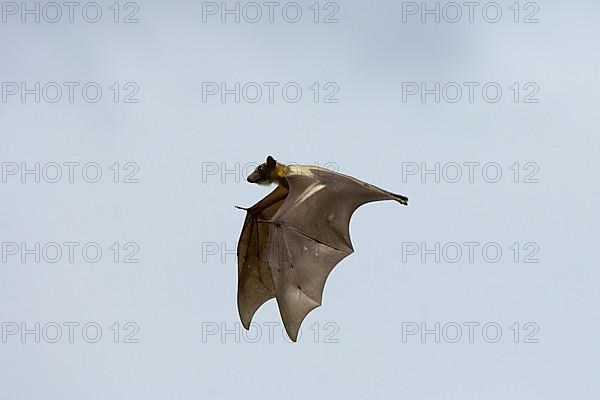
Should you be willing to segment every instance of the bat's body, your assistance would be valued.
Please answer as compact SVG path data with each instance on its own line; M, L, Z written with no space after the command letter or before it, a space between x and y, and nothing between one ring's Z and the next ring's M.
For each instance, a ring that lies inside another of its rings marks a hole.
M301 323L309 312L320 305L325 282L332 269L344 258L353 252L349 231L349 222L354 211L363 204L376 201L395 200L407 206L408 200L405 196L392 193L345 175L314 166L288 166L278 163L270 155L266 163L259 166L248 178L248 182L261 184L278 183L277 188L264 198L248 209L238 246L238 307L241 320L245 328L249 329L251 320L257 309L269 299L276 297L286 331L292 340L296 341Z

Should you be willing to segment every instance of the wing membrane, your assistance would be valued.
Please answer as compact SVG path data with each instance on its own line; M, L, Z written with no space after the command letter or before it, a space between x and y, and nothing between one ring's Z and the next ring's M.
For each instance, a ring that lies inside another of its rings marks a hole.
M238 245L238 308L243 325L248 330L253 316L258 308L269 299L276 297L281 316L286 330L292 340L296 341L301 324L309 312L321 305L325 283L330 273L339 262L353 252L349 231L350 220L355 210L365 203L384 200L395 200L405 204L407 200L404 196L394 194L351 177L317 167L297 166L285 178L288 188L280 186L248 210Z
M286 177L289 187L289 194L271 220L270 235L272 242L269 254L269 264L273 277L275 294L286 331L292 340L296 340L301 323L310 311L321 305L324 287L329 274L340 261L352 253L353 249L349 234L349 225L352 214L361 205L372 201L389 200L396 200L392 194L376 187L347 176L326 170L314 169Z
M238 243L237 251L238 261L238 292L237 297L238 309L243 326L249 329L252 318L259 307L264 303L275 296L274 286L270 269L268 265L269 231L269 226L259 221L270 220L282 204L287 194L287 189L278 186L273 192L248 209L241 234Z

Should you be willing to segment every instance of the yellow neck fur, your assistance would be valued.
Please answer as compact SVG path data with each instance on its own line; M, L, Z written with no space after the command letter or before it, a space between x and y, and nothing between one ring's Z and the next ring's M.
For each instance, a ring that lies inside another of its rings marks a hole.
M287 166L283 164L277 163L276 165L271 172L270 176L270 180L272 183L276 183L280 184L287 173Z

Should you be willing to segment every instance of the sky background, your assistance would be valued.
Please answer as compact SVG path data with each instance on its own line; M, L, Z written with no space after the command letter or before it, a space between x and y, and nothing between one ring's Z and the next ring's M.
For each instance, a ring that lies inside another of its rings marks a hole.
M282 18L283 1L269 23L267 7L256 24L231 16L205 15L201 1L119 3L118 24L110 2L97 2L103 13L96 24L82 18L83 1L75 10L72 24L65 6L60 21L50 23L56 12L40 3L40 22L3 2L1 29L0 159L3 174L0 186L2 259L0 267L1 379L5 399L100 399L275 398L424 398L428 399L595 398L600 392L597 370L600 324L597 257L598 91L600 87L599 2L537 1L537 7L520 3L517 23L511 1L498 1L503 14L495 24L482 18L482 1L469 22L466 6L459 22L449 23L454 11L448 7L437 24L433 16L407 15L404 23L402 1L319 3L319 22L315 24L313 2L298 1L303 15L296 24ZM275 301L268 302L255 314L256 327L247 335L240 326L236 306L237 266L234 251L245 215L233 205L251 206L271 189L245 183L245 175L271 153L279 162L324 165L411 198L409 208L387 201L361 207L352 218L351 235L356 252L338 265L327 282L322 306L307 316L298 343L286 340ZM402 96L407 81L430 88L456 81L464 90L456 103L429 95ZM256 81L263 89L262 99L251 104L252 91L224 97L203 93L203 82L225 83L229 89ZM303 90L298 102L287 101L280 88L292 81ZM503 89L501 99L491 103L480 90L489 81ZM85 101L81 88L91 81L103 91L97 102ZM81 248L93 242L103 251L97 263L85 260ZM487 243L503 252L497 263L485 258L482 249ZM21 98L21 83L33 90L40 81L39 103L31 93ZM23 166L33 169L40 163L39 184L32 173L21 177ZM72 103L63 82L77 82ZM477 82L472 103L463 82ZM421 175L423 167L431 169L440 166L439 183L433 174ZM493 184L495 169L481 170L486 163L500 169L502 176ZM64 254L52 263L55 247L47 243L59 243ZM471 263L465 241L478 243ZM276 82L273 103L263 82ZM71 263L64 242L77 242ZM71 183L65 163L78 163ZM466 163L479 163L470 183ZM21 336L23 328L34 331L39 322L39 344L34 333ZM62 96L53 104L55 85L63 87ZM62 166L59 182L51 183L56 167ZM464 253L453 262L456 242ZM421 328L436 330L440 333L421 336ZM462 177L451 183L457 163ZM323 101L337 87L333 104ZM470 341L468 323L478 324ZM138 23L122 23L131 12ZM331 12L338 23L322 23ZM522 22L531 12L538 23ZM68 323L76 323L71 344ZM58 324L63 335L52 344ZM103 330L95 344L94 340L96 325ZM463 335L454 341L457 324ZM403 175L416 165L416 175Z

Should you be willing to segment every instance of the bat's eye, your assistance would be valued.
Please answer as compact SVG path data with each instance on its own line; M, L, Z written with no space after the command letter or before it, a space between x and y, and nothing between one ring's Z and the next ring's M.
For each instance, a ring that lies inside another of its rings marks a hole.
M262 173L263 171L264 173L264 168L261 164L258 168L258 171Z

